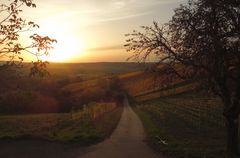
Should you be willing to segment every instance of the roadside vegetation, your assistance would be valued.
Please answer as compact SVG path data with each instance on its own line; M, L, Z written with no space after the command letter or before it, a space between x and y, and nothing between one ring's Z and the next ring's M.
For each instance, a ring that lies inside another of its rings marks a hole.
M41 139L68 143L69 142L74 142L85 145L95 143L107 137L113 131L117 124L120 118L122 110L122 107L117 105L116 103L92 103L88 106L87 106L81 110L73 111L70 113L41 114L19 115L4 115L0 116L0 139L5 139L9 140L18 139Z
M222 113L222 104L220 100L213 96L207 96L198 92L184 94L168 97L164 97L135 104L134 109L142 120L148 135L148 141L151 146L168 157L172 158L212 158L223 157L226 147L226 140L225 142L226 135L225 122Z
M95 143L102 140L111 134L116 126L121 115L122 109L122 100L125 95L117 75L110 73L110 71L115 72L115 68L108 68L106 72L104 69L100 75L100 69L96 70L102 63L96 64L53 64L49 69L54 73L43 78L35 77L28 77L24 69L11 68L0 71L3 75L0 79L2 85L0 88L0 139L14 140L17 139L41 139L53 141L68 142L74 142L85 145ZM77 69L83 69L87 66L93 66L87 68L92 70L87 73L76 74ZM67 73L60 74L75 65L77 68ZM138 66L134 64L128 64L123 67L131 66L134 68ZM129 71L126 67L125 69L119 69L116 72ZM59 70L62 66L66 69ZM102 64L103 67L110 64ZM91 77L90 73L96 75Z
M141 119L145 128L147 135L147 140L150 146L157 151L170 158L211 158L224 157L227 147L227 141L226 143L227 134L225 120L224 116L222 115L223 111L223 105L219 97L206 91L202 85L200 80L189 80L185 81L176 78L172 78L163 73L155 76L154 74L148 71L139 71L135 72L120 75L119 77L122 82L124 88L126 88L131 99L131 104L134 110ZM158 72L164 71L164 67L159 67Z

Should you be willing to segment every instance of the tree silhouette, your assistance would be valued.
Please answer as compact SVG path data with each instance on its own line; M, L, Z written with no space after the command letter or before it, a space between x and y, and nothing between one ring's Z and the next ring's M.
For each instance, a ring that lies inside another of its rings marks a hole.
M238 119L240 112L240 28L240 0L189 0L186 5L182 5L175 9L175 13L169 22L161 26L155 21L152 26L142 26L143 30L139 32L135 30L131 33L126 35L129 39L126 40L126 46L127 51L133 52L133 56L129 59L133 58L138 60L145 61L149 56L153 55L157 57L158 63L157 65L165 65L169 71L184 79L191 79L195 77L200 78L204 81L205 85L215 93L220 96L224 104L224 115L226 119L228 134L228 152L229 157L239 156L238 145ZM183 71L178 67L183 67L189 71Z
M0 4L0 16L1 14L0 21L0 60L5 61L4 64L1 64L0 68L4 68L13 65L17 65L21 64L23 60L22 53L25 52L35 55L38 61L34 62L34 67L35 68L31 69L35 71L30 73L33 75L39 73L38 68L42 71L45 66L46 66L47 62L43 62L39 60L39 56L43 55L47 55L52 47L51 44L54 42L58 42L54 39L52 39L47 36L41 36L37 34L33 34L33 35L29 37L33 42L29 45L25 46L21 44L20 38L24 32L27 32L34 28L39 28L39 26L33 22L22 18L20 13L22 12L21 7L25 6L34 8L37 6L30 0L16 0L12 1L7 1L4 3Z

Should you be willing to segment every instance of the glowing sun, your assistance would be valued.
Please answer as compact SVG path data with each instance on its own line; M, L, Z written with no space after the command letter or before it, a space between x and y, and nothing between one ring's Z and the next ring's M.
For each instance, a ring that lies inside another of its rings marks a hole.
M50 50L50 52L48 55L44 56L41 57L42 60L45 60L53 62L68 62L82 54L84 50L84 46L83 42L80 37L78 37L73 33L68 30L61 28L56 28L48 27L45 29L41 31L45 33L51 38L53 38L57 40L57 43L52 45L54 48Z

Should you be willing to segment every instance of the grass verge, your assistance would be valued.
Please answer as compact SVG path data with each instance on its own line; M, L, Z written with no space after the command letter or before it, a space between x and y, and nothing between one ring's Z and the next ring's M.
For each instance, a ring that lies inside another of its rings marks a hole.
M135 105L134 109L141 119L145 127L146 131L148 135L148 141L151 146L155 149L161 152L168 157L181 158L212 158L223 157L226 145L225 142L226 134L225 130L224 121L221 111L221 103L218 99L214 98L210 98L202 96L197 95L185 95L187 94L179 96L166 98L162 98L150 101Z
M123 108L118 106L114 109L101 115L93 120L89 119L83 119L81 118L77 119L73 119L71 114L67 113L63 114L47 114L25 115L8 115L0 116L0 139L14 140L19 139L41 139L53 141L57 141L65 143L76 143L84 145L94 144L95 143L102 140L111 134L117 125L119 120L121 116L122 110Z
M117 108L100 116L94 120L84 119L86 120L80 119L66 120L55 125L49 133L48 137L52 140L64 142L76 142L85 145L93 144L103 140L112 133L115 128L116 127L121 116L122 111L122 107L117 107Z

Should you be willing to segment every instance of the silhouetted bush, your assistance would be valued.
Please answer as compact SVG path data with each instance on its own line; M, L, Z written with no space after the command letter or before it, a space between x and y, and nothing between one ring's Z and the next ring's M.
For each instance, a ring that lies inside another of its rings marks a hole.
M30 105L34 100L36 98L36 94L35 92L19 90L14 90L16 91L8 91L0 95L0 113L24 113L28 112Z

